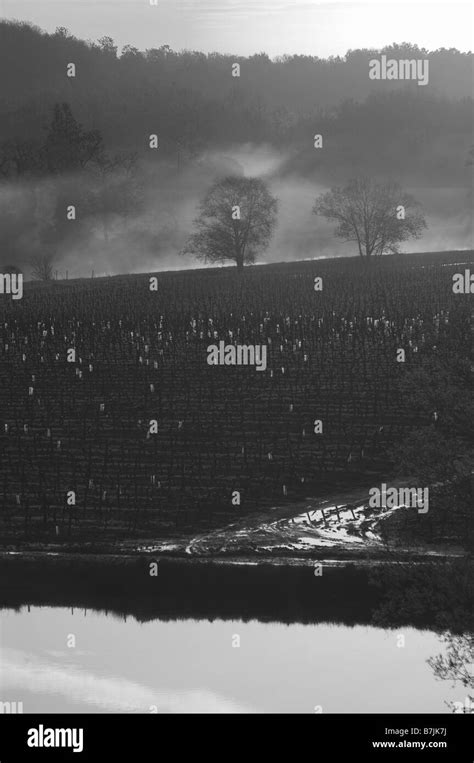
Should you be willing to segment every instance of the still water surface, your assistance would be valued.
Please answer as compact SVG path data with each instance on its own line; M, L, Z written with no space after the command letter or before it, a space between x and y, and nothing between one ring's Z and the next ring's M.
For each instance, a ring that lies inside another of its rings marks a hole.
M408 628L388 630L373 627L324 624L310 625L231 621L152 621L143 623L98 611L47 607L0 611L0 701L22 701L24 712L151 712L252 712L314 712L317 705L325 712L451 712L445 703L462 699L460 690L436 679L425 660L444 651L436 633ZM405 636L405 647L398 646L400 634Z

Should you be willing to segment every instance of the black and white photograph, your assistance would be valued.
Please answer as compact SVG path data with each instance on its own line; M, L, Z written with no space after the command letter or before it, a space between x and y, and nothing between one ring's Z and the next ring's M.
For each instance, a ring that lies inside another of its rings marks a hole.
M136 715L154 734L162 715L310 715L308 732L338 737L352 717L393 718L378 732L364 731L364 749L412 748L442 760L462 760L455 737L474 708L474 480L473 7L471 3L334 0L0 0L0 760L10 763L61 749L67 760L98 754L84 724L113 714L124 733ZM2 751L2 734L22 722L16 757ZM339 732L328 730L337 715Z

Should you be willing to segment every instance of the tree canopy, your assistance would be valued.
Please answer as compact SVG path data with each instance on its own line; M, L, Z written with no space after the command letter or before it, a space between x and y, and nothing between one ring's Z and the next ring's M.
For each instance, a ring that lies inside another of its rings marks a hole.
M191 254L202 260L213 263L234 260L240 270L246 264L254 262L257 255L268 246L276 221L277 199L271 195L264 181L258 178L250 178L235 176L230 176L215 182L209 190L200 205L200 212L195 221L197 230L189 239L182 254Z
M356 242L360 256L368 258L372 256L398 252L400 243L411 238L420 238L423 229L427 227L418 202L409 194L403 191L397 183L391 182L379 183L369 178L364 177L352 179L344 188L334 188L318 197L312 212L338 224L334 233L343 240Z

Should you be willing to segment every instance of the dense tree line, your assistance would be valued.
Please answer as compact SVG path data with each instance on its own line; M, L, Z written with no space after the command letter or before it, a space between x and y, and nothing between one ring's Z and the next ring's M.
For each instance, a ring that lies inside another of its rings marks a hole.
M347 163L362 165L365 173L376 167L382 174L393 169L429 176L429 183L454 182L467 184L465 158L472 141L472 54L451 50L428 51L407 43L378 50L349 50L346 56L321 59L316 56L287 55L272 60L264 53L248 57L191 51L174 51L166 44L142 52L127 44L120 52L109 36L92 43L77 39L60 27L51 35L22 22L0 23L0 66L10 74L3 80L0 107L0 140L37 137L38 130L48 123L54 102L69 102L77 119L99 130L112 150L130 150L147 153L149 133L160 133L160 155L189 158L206 148L243 142L267 142L283 149L293 149L289 170L318 171L320 175L347 175ZM382 54L397 58L429 58L430 70L428 87L419 87L416 81L387 82L368 79L369 59ZM313 152L313 133L324 133L324 152ZM75 79L66 77L66 64L74 62L77 72ZM232 63L240 63L240 77L232 77Z

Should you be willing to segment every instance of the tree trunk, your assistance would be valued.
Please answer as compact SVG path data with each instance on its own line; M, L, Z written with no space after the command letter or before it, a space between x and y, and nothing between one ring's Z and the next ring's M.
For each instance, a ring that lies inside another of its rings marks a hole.
M239 252L236 257L236 258L237 269L240 274L242 272L244 267L243 254Z

